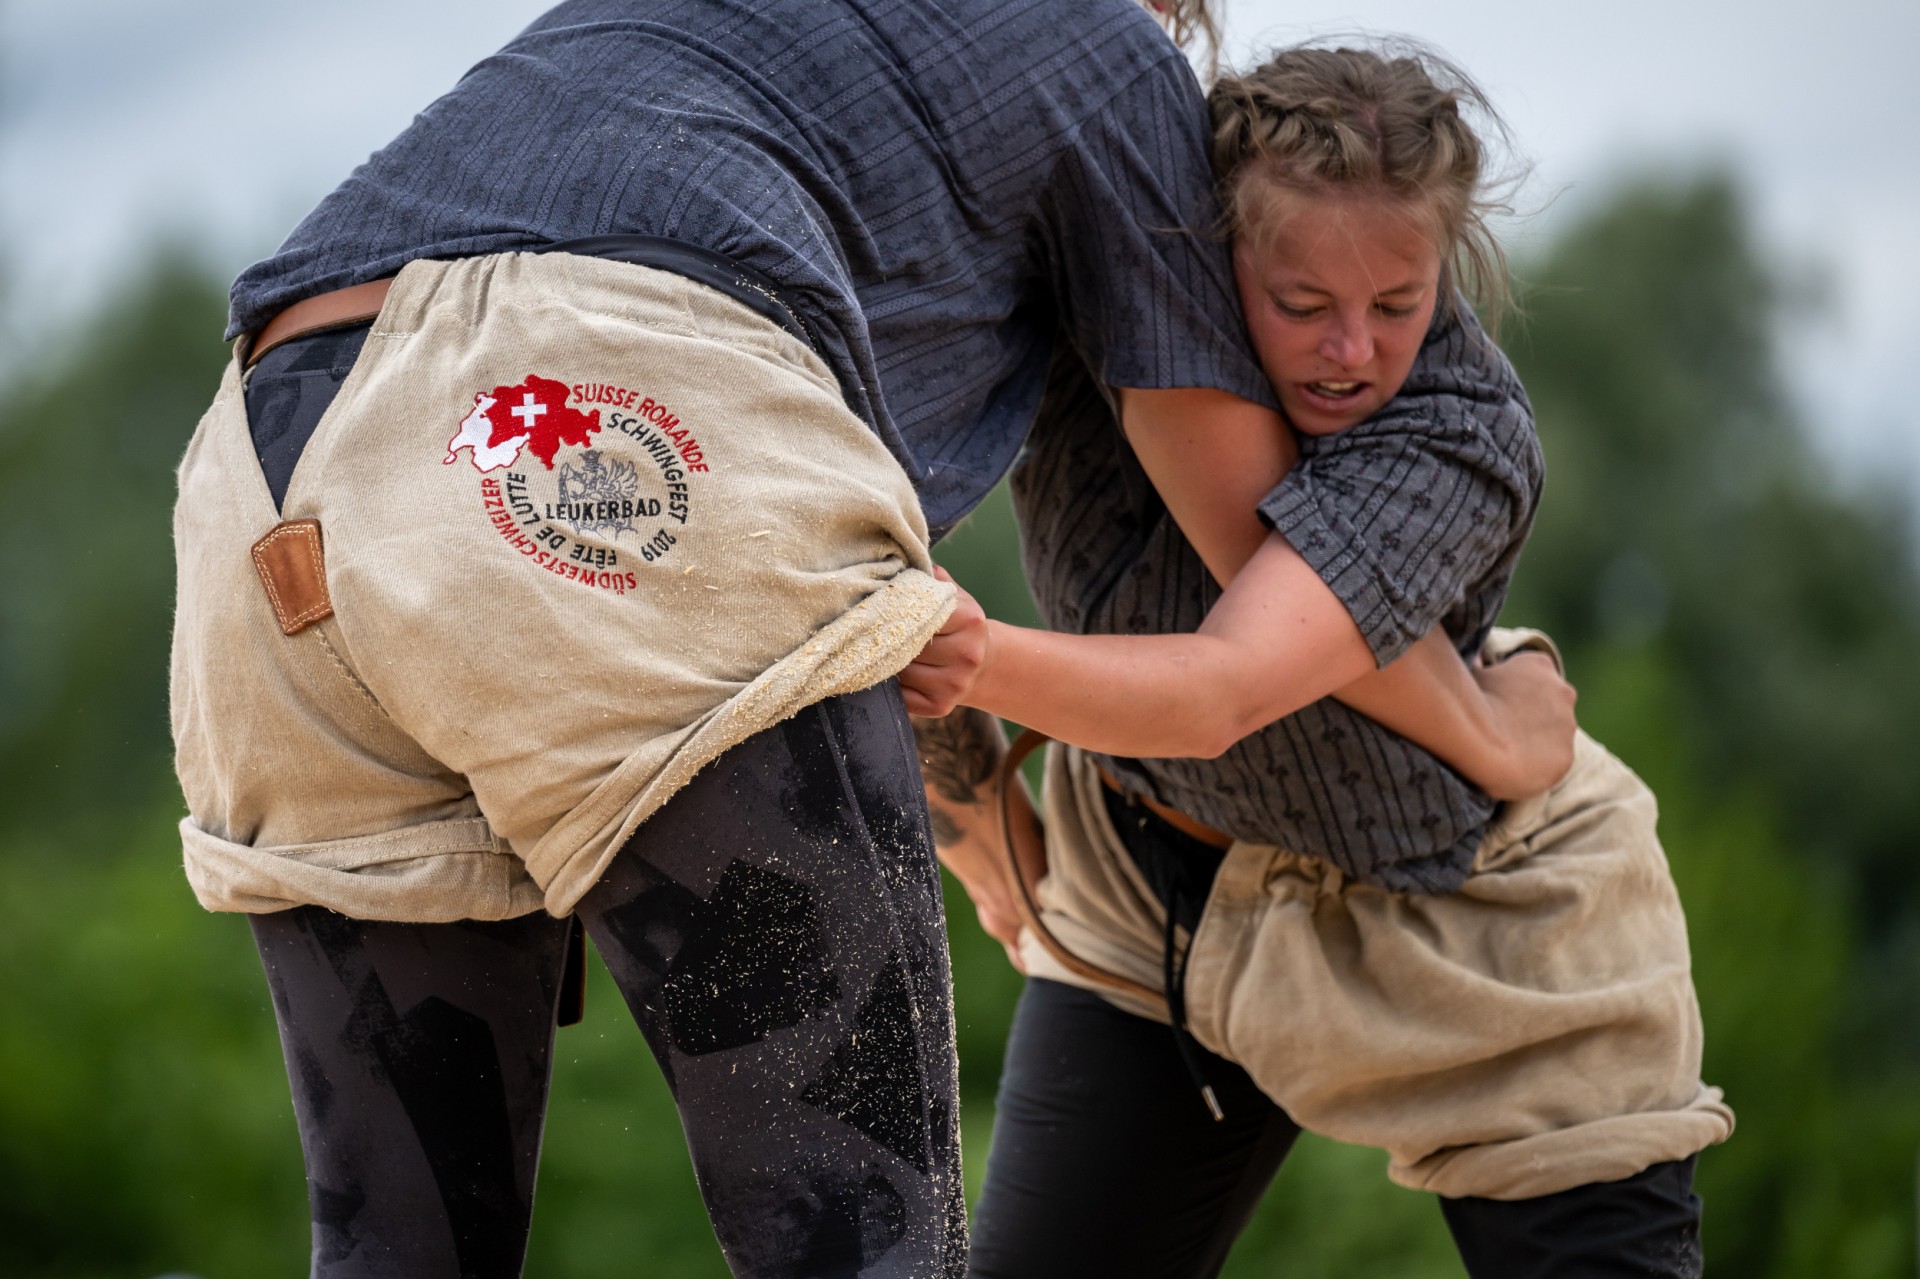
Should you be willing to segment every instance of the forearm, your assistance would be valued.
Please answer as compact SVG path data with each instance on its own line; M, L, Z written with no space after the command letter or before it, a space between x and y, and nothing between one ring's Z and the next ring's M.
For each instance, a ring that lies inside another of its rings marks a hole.
M1344 686L1332 694L1336 699L1420 746L1484 788L1490 786L1509 765L1504 738L1490 702L1443 630L1437 627L1394 662Z
M999 768L1006 751L1004 735L991 713L964 707L942 718L913 718L932 827L940 859L968 892L987 932L1011 947L1020 927L1011 884L1007 881L1004 838L1000 818ZM1016 779L1015 789L1008 797L1010 825L1030 883L1044 874L1044 847L1037 817L1023 779Z
M1218 640L1192 635L1148 636L1072 636L990 622L993 658L967 696L968 705L1001 715L1014 716L1056 739L1101 753L1137 757L1185 756L1211 758L1230 740L1238 719L1237 674Z
M1372 669L1372 654L1345 609L1308 564L1281 539L1274 537L1250 560L1195 634L1136 636L1073 636L988 622L986 656L964 701L1037 727L1055 738L1104 753L1152 757L1215 757L1245 735L1338 689Z
M993 780L1006 748L1003 732L988 713L963 708L941 718L914 717L912 721L933 831L944 861L948 850L980 839L988 832L992 819Z

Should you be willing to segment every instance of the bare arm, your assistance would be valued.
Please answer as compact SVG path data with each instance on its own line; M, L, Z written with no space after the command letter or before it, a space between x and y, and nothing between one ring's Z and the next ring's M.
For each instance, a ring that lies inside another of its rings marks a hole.
M1412 740L1455 768L1496 799L1517 799L1540 793L1560 778L1571 764L1574 692L1551 658L1536 652L1493 667L1467 667L1445 632L1437 627L1391 664L1350 683L1333 694L1342 703Z
M1017 947L1020 924L1007 874L998 809L998 768L1007 748L1000 725L985 711L963 707L942 718L914 717L913 726L921 760L933 830L940 859L962 884L975 906L983 929L1005 946L1016 968L1021 967ZM1037 881L1045 872L1044 844L1040 824L1024 780L1016 777L1014 789L1008 796L1010 822L1029 884Z
M1317 699L1371 660L1362 643L1357 654L1332 624L1297 605L1293 586L1313 571L1284 540L1273 535L1234 580L1194 635L1074 636L985 622L986 649L962 698L967 704L1018 718L1050 735L1104 753L1137 757L1215 757L1243 737ZM1486 706L1486 722L1445 726L1462 734L1461 749L1481 749L1478 736L1514 746L1487 750L1482 773L1494 794L1513 798L1543 790L1571 766L1573 692L1543 654L1525 654L1505 665L1469 677L1450 648L1408 659L1460 668L1465 706Z
M1226 586L1267 540L1267 531L1255 513L1259 503L1299 460L1294 434L1279 414L1224 391L1207 388L1148 390L1121 388L1118 392L1123 429L1132 448L1179 527L1216 580Z
M1342 605L1286 542L1275 535L1240 571L1195 634L1078 637L987 622L987 653L964 700L971 705L1019 719L1053 736L1102 753L1131 756L1215 757L1247 734L1328 694L1373 668L1371 654Z
M1275 575L1271 589L1287 592L1297 620L1292 635L1299 649L1274 659L1261 707L1282 706L1284 715L1328 694L1432 752L1497 797L1536 793L1560 774L1550 772L1559 750L1550 748L1563 710L1556 678L1532 665L1502 673L1492 681L1469 670L1438 627L1396 662L1377 670L1365 641L1330 588L1295 555L1296 570ZM1254 510L1299 458L1294 437L1278 414L1217 389L1155 390L1124 388L1119 392L1122 420L1129 441L1177 523L1218 581L1227 586L1270 539ZM1294 665L1295 655L1333 662L1321 671ZM1231 728L1230 723L1199 726L1202 741ZM1528 707L1529 694L1546 700ZM1349 676L1330 685L1329 676Z

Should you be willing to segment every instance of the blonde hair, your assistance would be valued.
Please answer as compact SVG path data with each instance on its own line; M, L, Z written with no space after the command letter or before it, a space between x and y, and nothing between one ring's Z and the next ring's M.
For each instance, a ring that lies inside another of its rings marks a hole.
M1191 53L1197 45L1204 50L1210 69L1216 64L1220 33L1210 0L1143 0L1147 8L1161 20L1177 46Z
M1512 304L1505 256L1489 225L1490 214L1511 209L1506 196L1520 176L1490 176L1488 151L1466 114L1481 116L1503 143L1508 133L1482 91L1459 67L1411 41L1395 41L1375 49L1302 45L1282 50L1250 73L1221 75L1208 95L1213 124L1212 161L1231 233L1261 235L1279 198L1355 193L1384 196L1423 217L1447 267L1443 279L1459 286L1478 304L1495 312Z

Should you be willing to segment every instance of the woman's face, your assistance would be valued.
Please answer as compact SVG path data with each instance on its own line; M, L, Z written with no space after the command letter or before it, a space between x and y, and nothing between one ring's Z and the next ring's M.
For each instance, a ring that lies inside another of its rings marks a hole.
M1234 253L1236 277L1251 338L1262 365L1295 429L1314 435L1330 434L1359 423L1392 399L1406 378L1430 324L1438 293L1441 257L1418 210L1375 196L1297 196L1258 234L1241 236Z

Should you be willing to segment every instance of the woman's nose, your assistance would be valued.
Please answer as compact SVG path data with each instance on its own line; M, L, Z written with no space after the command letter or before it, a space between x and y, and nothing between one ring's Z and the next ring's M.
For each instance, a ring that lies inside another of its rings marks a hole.
M1373 354L1372 336L1365 322L1336 317L1322 338L1319 350L1323 357L1347 369L1355 369L1369 362Z

